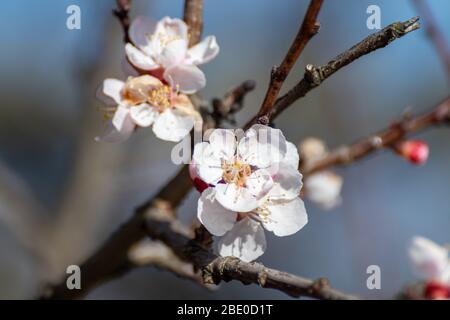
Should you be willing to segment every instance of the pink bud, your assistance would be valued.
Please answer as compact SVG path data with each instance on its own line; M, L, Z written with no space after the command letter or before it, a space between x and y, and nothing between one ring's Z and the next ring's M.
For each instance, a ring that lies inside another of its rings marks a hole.
M401 155L412 163L418 165L425 164L428 158L429 154L429 149L428 145L425 141L421 140L408 140L401 142L398 146L398 150Z
M190 177L196 190L200 192L201 193L210 186L207 183L200 179L197 173L196 167L194 162L191 162L189 165L189 171Z

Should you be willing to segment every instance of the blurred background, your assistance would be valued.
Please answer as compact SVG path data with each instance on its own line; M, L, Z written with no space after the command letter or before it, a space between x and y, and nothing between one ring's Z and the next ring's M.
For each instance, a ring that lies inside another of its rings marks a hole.
M93 138L102 131L103 123L95 96L96 89L105 77L123 78L120 60L124 57L121 26L111 13L116 1L62 0L15 0L2 3L0 26L2 49L0 53L0 299L33 298L44 281L59 279L69 264L79 264L103 242L131 213L133 208L154 193L179 168L167 160L173 144L156 139L150 130L141 130L125 143L117 145L96 143ZM311 278L327 276L334 287L368 298L390 298L406 284L417 279L411 271L406 250L410 238L415 235L425 236L439 243L450 242L450 130L443 128L434 128L418 135L430 144L431 155L426 166L416 167L389 152L370 157L349 167L335 170L344 177L343 204L332 211L325 211L306 201L310 223L300 232L287 238L275 238L268 234L268 248L261 261L269 266ZM349 143L385 127L408 107L416 113L429 109L448 96L449 86L444 67L422 28L344 68L291 107L275 122L290 141L299 142L306 137L315 136L325 140L330 148ZM285 0L206 1L204 35L215 34L222 50L217 58L203 67L209 83L202 93L206 98L220 97L230 88L249 78L257 82L256 90L247 96L244 109L237 116L241 125L257 111L267 87L271 67L280 62L297 31L309 1ZM388 1L368 0L326 1L319 16L321 31L311 40L285 85L285 90L300 80L306 63L323 64L373 32L366 27L367 7L372 4L380 5L382 26L418 15L409 0ZM149 267L139 269L99 287L88 295L87 299L190 299L194 298L215 299L275 299L288 297L279 292L231 282L212 293L166 272ZM133 0L132 17L140 14L159 19L166 15L182 17L183 0ZM430 0L429 4L442 31L450 42L449 1ZM381 267L381 290L368 290L366 268L373 263ZM68 30L66 9L71 3L81 7L81 30ZM179 210L182 220L190 222L196 211L197 192L193 191Z

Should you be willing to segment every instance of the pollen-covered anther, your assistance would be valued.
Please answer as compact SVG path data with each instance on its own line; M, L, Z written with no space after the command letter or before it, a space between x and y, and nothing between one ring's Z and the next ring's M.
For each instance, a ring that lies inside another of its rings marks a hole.
M170 107L171 88L167 85L163 85L155 89L151 90L150 90L147 101L153 106L158 108L160 112L164 111L166 108Z
M222 177L225 183L233 183L240 187L244 187L246 184L247 178L251 173L251 169L250 165L239 160L235 160L234 162L228 162L224 161L222 165L223 173Z

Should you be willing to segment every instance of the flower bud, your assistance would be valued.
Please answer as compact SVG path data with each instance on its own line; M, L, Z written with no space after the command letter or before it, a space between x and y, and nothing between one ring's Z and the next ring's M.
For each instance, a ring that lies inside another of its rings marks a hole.
M425 164L428 158L429 154L429 149L428 145L425 141L421 140L407 140L399 143L399 144L396 148L401 156L402 156L409 161L414 164L419 165Z
M327 153L327 149L325 143L321 140L317 138L311 137L309 137L302 141L299 146L300 154L301 159L308 161L310 161L319 158L323 156Z
M430 280L432 281L427 282L425 287L424 294L426 299L446 299L450 298L450 287L440 282L435 280Z

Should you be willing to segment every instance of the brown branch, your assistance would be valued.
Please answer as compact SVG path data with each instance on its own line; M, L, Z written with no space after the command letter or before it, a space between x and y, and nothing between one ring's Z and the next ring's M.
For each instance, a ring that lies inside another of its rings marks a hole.
M130 23L129 12L131 8L131 0L117 0L117 8L113 10L113 14L117 17L120 22L123 29L124 36L124 40L122 40L126 43L131 42L131 41L129 37L129 31Z
M199 42L200 42L201 36L203 29L203 0L185 0L184 11L184 20L189 28L189 47L191 47Z
M422 0L413 0L413 4L414 4L419 14L425 22L425 27L427 34L431 41L434 45L446 69L446 73L450 81L450 48L443 33L441 31L437 25L434 17L429 7L427 2Z
M310 64L307 65L303 79L286 94L278 99L273 107L269 116L270 121L285 110L298 99L305 96L309 91L315 88L332 75L342 68L353 62L359 58L376 50L384 47L412 31L417 30L420 26L417 16L404 22L396 22L375 33L370 35L357 44L336 57L323 66L317 67ZM257 121L256 117L253 121Z
M391 147L397 142L401 140L410 134L435 125L450 123L450 98L447 98L431 111L422 115L415 117L407 117L395 123L388 128L373 135L367 138L362 139L350 145L341 147L329 153L324 157L304 164L300 170L305 175L320 171L329 167L337 165L347 165L383 148Z
M178 221L171 221L167 219L158 217L149 212L146 222L146 230L149 237L160 240L173 250L176 255L185 261L192 262L195 267L203 271L203 279L206 284L218 284L222 281L229 282L227 281L236 280L246 284L256 284L264 288L272 288L283 292L293 297L298 297L303 296L329 300L356 299L354 296L340 292L332 288L330 288L326 279L322 278L316 281L303 278L273 269L267 268L259 262L247 263L233 257L219 257L188 237L176 230Z
M317 17L323 2L323 0L311 0L302 24L295 38L281 64L279 67L275 66L272 70L268 89L260 110L258 117L261 117L268 113L272 107L284 82L306 45L314 35L316 35L320 27Z

